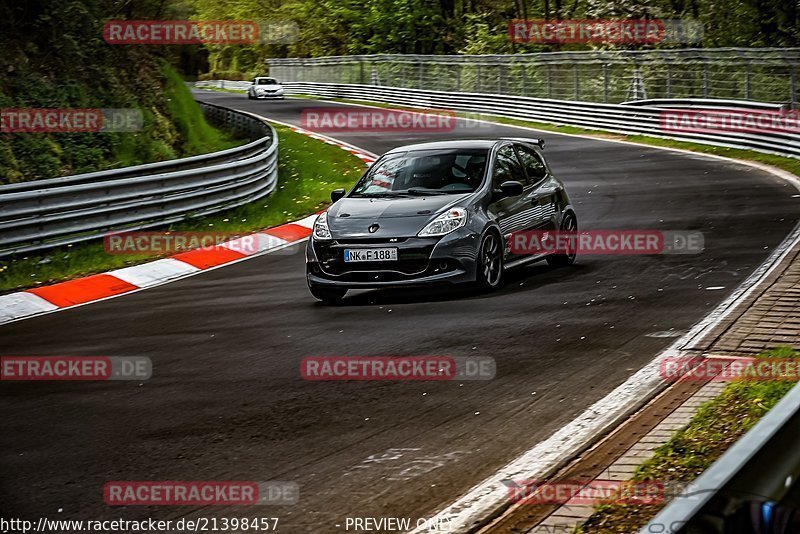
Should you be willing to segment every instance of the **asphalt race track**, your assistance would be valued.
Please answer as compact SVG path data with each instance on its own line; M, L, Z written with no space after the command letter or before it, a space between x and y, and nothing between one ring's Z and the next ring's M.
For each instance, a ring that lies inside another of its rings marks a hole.
M674 340L662 332L683 333L723 299L759 265L798 222L796 190L773 175L743 166L642 147L543 133L550 164L567 185L582 228L689 230L704 231L706 251L700 255L584 256L572 267L558 270L539 263L511 275L502 291L487 295L437 290L361 291L337 307L319 305L306 290L302 253L270 254L145 291L0 327L0 355L149 356L153 362L153 378L146 382L1 383L0 496L5 517L85 519L202 516L279 516L279 532L341 532L346 517L427 517L607 394ZM103 503L102 486L112 480L290 480L301 485L300 503L292 507L233 508L111 508ZM480 382L305 382L299 375L299 360L312 355L417 355L493 356L497 363L497 379ZM495 126L435 134L330 134L376 154L405 143L434 138L521 136L519 129ZM333 105L305 100L249 101L242 95L204 92L197 98L297 124L302 108Z

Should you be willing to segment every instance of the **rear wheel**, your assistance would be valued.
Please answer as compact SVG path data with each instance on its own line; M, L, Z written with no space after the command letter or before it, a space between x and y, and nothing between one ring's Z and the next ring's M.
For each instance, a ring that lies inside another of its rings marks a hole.
M494 232L489 232L483 238L479 252L476 281L478 286L483 289L489 290L498 288L502 284L503 272L503 247L499 236Z
M564 254L555 254L547 257L546 260L551 267L565 267L574 263L577 253L577 238L575 239L565 239L567 249ZM569 234L577 234L578 227L576 216L572 213L567 213L564 218L561 225L560 231Z
M348 290L344 288L334 287L327 287L312 285L309 284L309 289L311 293L316 299L326 303L333 304L340 303Z

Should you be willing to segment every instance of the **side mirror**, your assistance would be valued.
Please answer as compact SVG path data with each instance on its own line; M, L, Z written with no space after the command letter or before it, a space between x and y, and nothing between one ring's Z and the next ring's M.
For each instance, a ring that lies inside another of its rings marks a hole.
M523 186L520 182L516 181L506 181L501 184L499 189L495 195L497 200L502 199L500 198L515 197L521 195L523 192Z
M335 202L344 197L346 193L346 190L342 188L338 188L340 189L336 189L331 192L331 198L332 202Z

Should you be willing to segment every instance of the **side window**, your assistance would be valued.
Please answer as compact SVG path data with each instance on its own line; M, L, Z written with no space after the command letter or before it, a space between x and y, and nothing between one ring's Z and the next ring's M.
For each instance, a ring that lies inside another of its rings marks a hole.
M525 185L525 174L512 146L508 145L499 150L496 157L493 173L493 187L498 188L504 181L517 181Z
M528 185L532 185L537 183L543 179L547 174L547 170L540 156L532 149L523 145L515 145L520 159L527 172L529 182Z

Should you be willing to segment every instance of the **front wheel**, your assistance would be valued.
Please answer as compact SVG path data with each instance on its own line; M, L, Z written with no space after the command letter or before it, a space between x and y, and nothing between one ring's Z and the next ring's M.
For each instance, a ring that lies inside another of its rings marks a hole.
M248 95L247 95L249 100L253 100L254 98L254 96L250 93L248 91Z
M483 239L479 251L476 278L477 285L482 289L487 290L497 289L502 283L503 273L503 247L500 239L497 234L493 232L488 232Z
M344 288L334 287L326 287L309 284L309 289L311 293L316 299L329 304L335 304L340 303L348 290Z
M573 213L567 213L564 218L561 225L560 232L570 235L575 234L575 239L568 238L565 241L567 248L564 254L555 254L547 257L546 260L549 265L553 267L565 267L574 263L577 253L577 230L578 232L577 219Z

